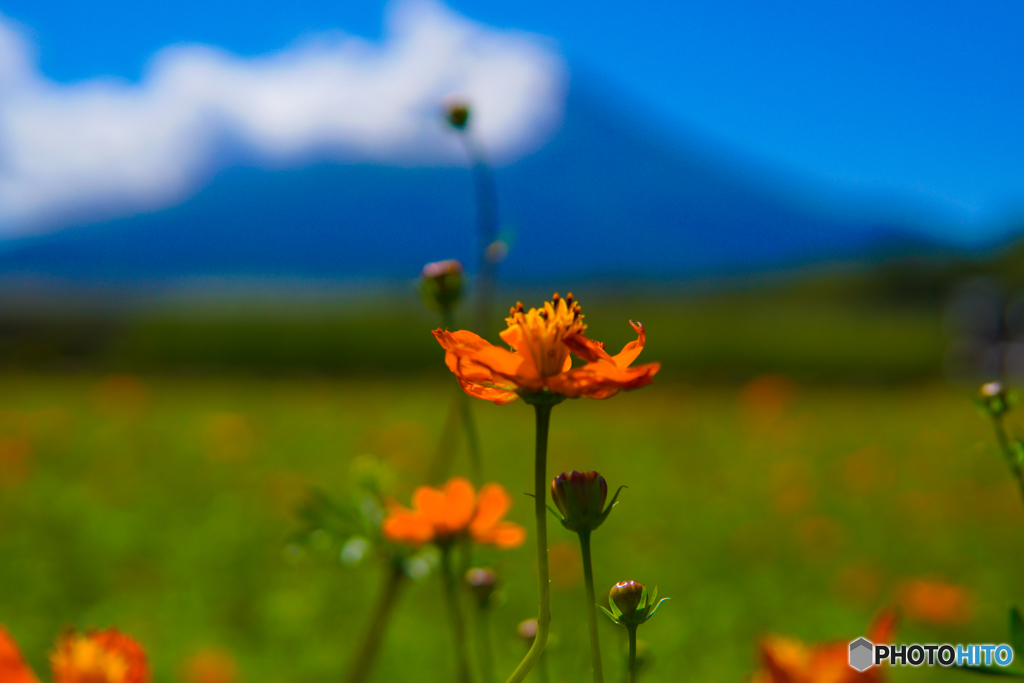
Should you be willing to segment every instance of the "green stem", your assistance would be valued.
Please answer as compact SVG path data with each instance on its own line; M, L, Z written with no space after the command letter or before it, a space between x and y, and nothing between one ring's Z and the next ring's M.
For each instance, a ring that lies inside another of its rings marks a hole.
M472 166L477 214L477 233L479 261L475 318L475 327L484 338L489 338L491 331L491 314L496 286L498 261L488 257L487 250L498 237L497 195L494 179L483 149L478 140L467 130L463 129L462 139Z
M456 386L456 393L452 393L452 399L441 435L433 456L426 478L428 484L437 486L444 483L450 472L452 459L458 445L458 437L459 425L463 421L460 412L460 402L465 394L460 387Z
M537 632L532 645L526 655L505 683L521 683L537 662L544 650L547 641L550 625L550 594L546 521L546 498L547 482L546 467L548 434L552 404L534 404L536 418L535 497L535 507L539 594L539 610Z
M495 676L494 660L489 623L489 608L485 605L480 605L477 611L477 630L478 656L481 672L481 679L483 683L493 683Z
M368 676L376 655L383 640L389 618L405 579L405 574L400 564L392 563L388 567L381 592L371 617L370 622L356 650L356 656L350 665L345 679L347 683L362 683Z
M629 666L627 683L635 683L636 671L636 626L628 626L629 640Z
M1017 482L1022 501L1024 501L1024 473L1021 468L1017 463L1015 456L1010 445L1010 440L1006 430L1004 421L1002 415L993 415L993 422L997 440L1009 467Z
M460 410L462 421L466 434L471 471L474 484L479 488L483 482L480 446L479 438L470 401L470 396L460 390Z
M458 602L458 595L456 578L452 569L451 556L451 547L444 547L441 554L442 566L442 578L444 585L449 617L452 633L458 683L470 683L470 674L466 646L465 628Z
M579 533L586 590L586 594L590 636L590 643L594 683L603 683L602 665L598 632L596 603L593 578L590 543L591 531L587 530Z

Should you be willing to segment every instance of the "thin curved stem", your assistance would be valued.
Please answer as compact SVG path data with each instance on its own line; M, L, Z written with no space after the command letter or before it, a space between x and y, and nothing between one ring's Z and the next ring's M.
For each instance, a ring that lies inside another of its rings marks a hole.
M1024 474L1017 462L1010 444L1010 440L1006 430L1005 423L1001 415L993 415L993 423L1000 449L1001 449L1008 466L1016 479L1022 500L1024 502Z
M450 546L442 549L441 557L442 565L442 577L452 633L458 683L470 683L470 671L466 644L465 627L458 601L457 582L452 567Z
M477 629L478 657L482 683L492 683L495 679L494 657L489 624L489 608L481 604L477 610Z
M390 616L406 576L401 566L395 562L388 566L381 592L364 635L356 649L356 656L350 665L345 678L347 683L361 683L366 680L383 639Z
M603 683L603 677L597 621L597 615L591 557L590 538L592 532L589 530L579 533L585 583L589 626L593 676L595 683Z
M475 486L480 487L483 483L482 467L479 436L476 426L469 395L463 392L460 387L459 405L462 421L466 433L467 449L469 456L471 473Z
M550 628L550 594L546 518L546 498L547 482L546 467L548 434L552 405L535 404L536 422L535 502L539 595L539 613L537 623L537 632L532 645L526 655L505 683L521 683L536 664L545 648Z
M498 237L497 194L493 175L482 147L477 139L467 130L463 128L461 137L465 146L472 166L477 212L477 231L479 262L479 277L477 288L475 319L475 327L483 337L487 338L491 331L491 314L496 286L498 260L488 255L488 250Z

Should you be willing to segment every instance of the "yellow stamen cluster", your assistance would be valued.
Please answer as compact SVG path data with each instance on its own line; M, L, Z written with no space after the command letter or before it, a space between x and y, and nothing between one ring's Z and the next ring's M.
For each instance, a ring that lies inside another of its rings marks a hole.
M562 341L569 335L581 332L586 329L580 304L575 302L570 292L564 299L556 292L550 302L546 302L541 309L532 308L527 311L520 301L510 309L510 314L506 321L509 329L518 327L521 333L521 344L520 353L529 353L533 359L540 375L546 377L560 374L569 355L569 350Z
M53 656L53 667L61 681L70 681L76 683L120 683L125 680L128 672L128 663L121 653L104 648L96 641L86 636L75 636L68 641Z

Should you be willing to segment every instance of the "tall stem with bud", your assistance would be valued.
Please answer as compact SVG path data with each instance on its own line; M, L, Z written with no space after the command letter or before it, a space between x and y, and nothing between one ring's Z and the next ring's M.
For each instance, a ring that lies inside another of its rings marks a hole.
M635 625L627 627L629 640L629 650L628 673L627 683L635 683L636 671L636 637L637 627Z
M594 683L603 683L603 674L597 623L597 612L591 559L590 540L591 532L587 530L579 533L586 591L593 676Z
M537 622L537 632L532 645L526 655L505 683L521 683L536 664L545 648L550 628L550 592L546 517L547 513L546 502L547 479L546 474L547 447L550 417L553 403L545 401L533 402L536 418L535 470L535 507L539 593L539 610Z
M444 547L441 554L442 575L453 640L454 653L456 661L456 683L470 683L470 673L466 643L465 626L459 604L456 578L453 570L451 558L452 547Z

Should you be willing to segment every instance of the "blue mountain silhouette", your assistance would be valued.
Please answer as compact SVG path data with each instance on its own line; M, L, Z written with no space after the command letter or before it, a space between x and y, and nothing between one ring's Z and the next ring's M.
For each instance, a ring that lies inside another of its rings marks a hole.
M639 111L627 111L584 84L570 87L562 126L539 152L495 172L502 222L515 238L502 277L530 279L554 276L669 276L762 269L820 258L864 253L880 241L891 241L900 231L884 226L823 218L757 181L748 170L726 162L703 144L660 135ZM220 172L196 195L177 206L160 211L10 240L0 250L0 271L66 279L145 280L210 275L339 278L413 278L424 262L455 257L472 266L474 229L471 176L466 168L402 168L321 162L290 170L269 170L240 166Z

